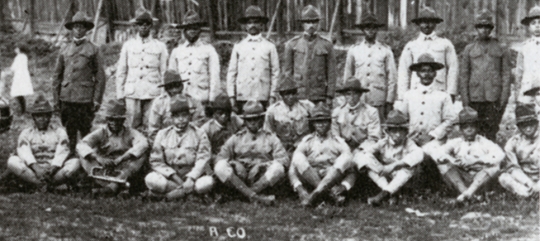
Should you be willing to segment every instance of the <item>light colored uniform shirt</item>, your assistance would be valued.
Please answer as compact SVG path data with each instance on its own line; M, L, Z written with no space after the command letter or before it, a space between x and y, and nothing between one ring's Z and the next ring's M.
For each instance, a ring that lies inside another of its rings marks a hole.
M53 166L62 167L70 152L69 147L69 143L67 134L64 128L55 126L51 124L46 131L40 131L35 127L31 127L23 130L19 136L18 141L17 154L28 166L34 163L48 163Z
M412 64L416 63L421 55L428 53L432 55L436 62L441 63L446 67L436 72L438 73L432 85L437 90L445 92L451 95L458 95L458 77L459 71L458 67L459 63L453 44L448 39L439 37L434 33L428 36L420 32L420 36L416 39L411 41L405 46L400 58L398 73L398 100L402 99L408 90L413 90L422 85L418 76L409 69Z
M419 139L426 135L431 136L438 140L443 139L451 129L457 117L453 107L450 95L447 93L433 89L432 85L428 86L421 85L417 89L409 90L404 96L403 103L396 103L395 108L400 111L409 116L409 137L418 143ZM423 146L424 143L418 144Z
M159 86L162 82L162 77L167 68L168 52L166 45L150 36L144 40L139 35L134 39L128 40L123 46L119 57L116 78L117 98L148 99L153 99L159 96L163 92Z
M307 100L300 100L291 107L290 107L282 101L276 102L267 109L265 120L265 128L270 131L274 132L282 142L286 149L296 146L303 137L309 133L309 113L314 106L314 104Z
M352 155L349 147L343 138L330 133L324 138L313 132L302 139L294 153L292 160L307 159L311 167L315 168L318 170L334 166L334 164L339 163L350 162ZM342 169L346 169L346 165L341 165Z
M403 145L397 145L393 142L391 138L387 137L378 142L374 145L364 148L364 153L368 153L372 155L373 158L378 157L379 162L384 165L388 165L400 161L406 164L410 167L414 167L422 162L424 157L424 153L422 149L416 145L416 143L410 139L407 139Z
M375 108L366 104L359 102L355 107L351 107L348 103L341 106L333 110L332 117L332 133L343 138L348 143L352 142L358 145L369 145L374 144L382 137L381 127L378 110ZM356 148L359 146L350 146L351 150Z
M205 166L209 163L211 155L211 150L210 143L204 131L190 124L183 133L178 133L176 127L172 126L158 132L153 147L150 157L150 162L152 169L166 177L170 177L176 173L182 177L184 176L196 179L203 174Z
M82 139L77 146L77 150L80 156L84 158L91 154L95 154L98 156L111 159L115 159L126 153L130 154L139 159L149 148L148 142L145 136L135 129L125 126L123 131L117 134L112 133L106 125L103 125Z
M221 88L220 77L220 69L219 56L214 48L211 44L205 43L200 39L192 44L187 41L185 43L181 44L172 51L169 61L169 69L177 71L186 82L184 82L184 92L196 99L202 101L213 101L219 93Z
M229 97L234 97L238 100L243 101L251 100L266 101L275 96L275 90L278 83L280 73L279 58L276 47L273 43L264 38L260 35L256 36L249 36L235 45L232 51L227 76L227 93Z
M367 44L364 40L362 43L355 45L349 49L346 60L343 80L347 80L353 76L360 80L362 86L371 90L362 96L365 102L373 106L380 106L386 103L393 103L395 99L396 93L397 71L393 53L390 47L377 41L373 45Z
M540 86L540 68L537 67L540 65L540 38L536 38L532 37L525 41L521 49L518 54L516 66L516 90L519 92L515 95L518 101L526 102L528 103L530 99L523 95L524 92L535 87Z
M529 139L520 133L514 136L506 142L505 148L506 155L511 165L522 169L529 177L534 177L537 181L539 177L540 155L540 131L539 129L533 139Z
M462 137L452 139L442 146L441 151L441 156L438 160L447 159L453 165L461 168L470 174L475 175L479 172L485 169L498 169L500 164L505 159L505 153L499 146L481 135L477 135L472 142L467 141Z
M280 164L286 168L289 166L289 158L278 137L274 134L261 128L256 134L251 133L247 128L244 128L228 139L222 147L216 158L215 163L223 160L226 161L237 161L244 165L248 169L258 164L269 162L275 162Z

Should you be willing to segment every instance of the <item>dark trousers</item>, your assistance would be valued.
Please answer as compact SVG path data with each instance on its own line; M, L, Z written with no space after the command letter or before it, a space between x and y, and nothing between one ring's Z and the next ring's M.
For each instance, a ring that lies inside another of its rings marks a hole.
M66 129L67 135L68 135L71 153L74 154L75 152L75 147L77 143L77 135L79 131L82 138L90 132L92 126L92 122L94 118L93 103L83 103L61 102L61 120L62 124Z
M468 105L474 109L478 112L479 124L479 133L487 138L492 141L496 142L497 133L499 130L499 125L502 119L505 109L503 108L499 108L498 102L472 102Z

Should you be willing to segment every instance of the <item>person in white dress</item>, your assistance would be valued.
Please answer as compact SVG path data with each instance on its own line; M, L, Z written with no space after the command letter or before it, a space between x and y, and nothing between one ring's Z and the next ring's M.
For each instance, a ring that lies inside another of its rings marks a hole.
M15 47L16 56L10 68L13 74L13 79L11 88L10 95L16 99L20 106L21 114L24 114L26 110L25 100L24 96L32 95L34 93L29 71L28 66L27 47L23 44L18 44L16 48Z

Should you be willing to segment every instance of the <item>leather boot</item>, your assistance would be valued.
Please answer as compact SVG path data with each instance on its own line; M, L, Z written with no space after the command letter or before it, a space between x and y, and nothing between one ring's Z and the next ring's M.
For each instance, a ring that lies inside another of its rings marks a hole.
M456 167L451 167L443 176L444 180L454 188L458 190L460 194L461 193L462 193L468 189L468 188L460 176L458 171Z
M167 201L173 201L178 200L186 196L187 193L186 192L183 188L178 188L176 189L175 189L166 194L165 197Z
M269 182L265 176L263 176L256 182L252 185L251 189L253 192L258 193L270 186L271 183Z
M380 206L382 203L383 202L389 198L390 198L391 194L389 192L385 191L381 191L380 193L373 197L368 198L368 204L375 206Z

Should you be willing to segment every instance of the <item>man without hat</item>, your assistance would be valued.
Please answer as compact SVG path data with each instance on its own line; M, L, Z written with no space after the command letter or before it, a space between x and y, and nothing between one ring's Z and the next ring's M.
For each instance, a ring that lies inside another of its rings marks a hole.
M212 177L205 174L205 169L209 163L211 156L211 147L206 133L202 130L190 123L192 117L188 100L181 96L175 96L170 103L170 109L173 121L173 125L164 129L159 131L154 142L149 161L153 171L146 176L145 181L148 188L152 195L164 195L167 200L174 200L182 198L192 193L205 194L209 192L213 187L214 181Z
M526 26L528 31L531 35L530 39L525 40L521 49L518 54L516 65L516 91L515 95L518 102L525 103L532 103L533 101L531 97L523 94L524 92L532 88L540 86L540 70L537 63L540 61L540 6L536 6L531 8L527 16L522 19L521 23Z
M70 151L75 154L75 146L78 140L77 136L80 131L81 136L86 136L91 130L94 113L98 111L101 104L106 82L106 77L104 72L102 58L98 47L89 41L86 36L87 32L91 30L94 26L90 18L83 12L77 12L70 21L65 24L66 28L71 31L73 40L62 48L58 57L53 78L53 89L54 104L60 111L61 121L66 129L70 142Z
M152 143L158 131L172 125L173 121L171 116L170 105L171 100L177 96L181 96L187 99L192 116L192 123L197 126L201 126L204 122L206 118L204 112L204 108L202 104L199 100L193 98L185 92L184 87L185 81L182 79L180 74L173 70L167 70L163 76L163 84L158 86L164 88L165 92L158 97L153 101L151 106L148 124L148 137L150 142Z
M451 187L458 191L459 195L456 199L457 202L462 202L472 197L482 187L484 187L496 177L501 163L505 157L504 151L496 144L484 137L478 134L479 130L479 120L477 111L469 107L465 107L459 114L459 123L461 136L450 140L440 148L440 152L436 158L438 168L443 176L443 180Z
M251 201L259 202L266 205L271 205L275 200L274 195L265 196L258 193L283 181L286 175L286 171L289 166L289 158L286 151L277 136L263 128L263 123L265 116L264 108L262 104L254 100L250 100L244 106L244 110L242 115L245 127L228 139L215 159L214 172L218 179L223 183L234 188Z
M436 25L444 21L438 16L433 9L426 7L419 12L418 17L412 20L420 29L420 34L418 38L411 41L406 44L400 58L398 72L398 88L397 92L398 96L398 100L402 100L406 91L417 88L421 85L418 77L413 74L409 67L414 63L424 54L428 53L438 62L444 65L438 72L432 87L436 90L445 92L450 94L453 102L458 93L458 58L453 45L448 39L437 36L435 31Z
M268 19L258 6L249 6L245 11L245 15L237 21L243 25L248 33L247 37L235 45L232 51L228 69L227 80L227 93L231 101L231 106L241 114L243 105L249 100L253 99L262 103L265 108L270 104L274 103L276 99L275 92L278 82L280 74L279 58L275 44L261 36L261 32L268 21Z
M376 108L379 112L380 119L384 120L389 111L392 110L394 101L396 96L397 71L393 53L390 47L376 40L378 31L384 24L380 23L372 13L367 13L362 16L362 23L356 26L362 30L365 36L363 41L350 48L347 54L347 58L345 63L344 80L348 80L351 77L355 77L361 81L362 86L364 86L371 91L362 95L366 103Z
M332 42L320 36L317 32L320 27L321 12L311 4L303 8L300 21L304 30L304 33L288 41L285 46L283 71L285 75L292 76L298 85L298 93L300 99L307 99L315 103L325 100L330 107L335 93L337 72L336 74L336 59Z
M326 104L320 104L311 109L309 120L311 129L311 133L304 137L300 142L293 155L290 168L288 173L290 182L294 189L298 194L303 206L313 205L321 196L325 192L330 191L330 196L336 204L340 205L344 203L345 199L339 183L346 177L346 171L350 168L352 155L350 149L343 138L338 135L333 134L330 129L332 120L331 112Z
M356 165L358 171L365 166L369 167L368 175L382 191L378 195L368 198L368 203L375 206L381 205L385 200L390 199L388 203L396 204L397 200L396 194L417 172L417 168L423 160L424 156L423 150L412 140L408 138L409 125L407 116L398 110L394 110L390 112L386 121L383 125L385 129L386 137L375 144L365 148L354 156L353 161Z
M172 51L169 61L169 69L178 72L183 80L185 80L185 93L197 100L206 106L209 102L214 100L221 88L220 79L220 66L219 57L215 49L211 44L207 43L200 39L201 29L206 24L195 11L190 10L185 15L182 24L178 27L183 30L183 35L186 40Z
M20 134L17 143L16 155L11 156L7 162L8 173L3 174L3 179L12 174L21 179L39 188L46 187L50 189L61 184L67 183L73 179L80 169L80 161L76 158L68 158L70 154L68 137L64 128L50 123L53 111L53 108L41 93L37 97L30 110L33 121L33 126L23 130Z
M504 188L513 193L523 197L531 196L534 193L540 192L540 179L539 175L540 155L540 133L538 117L534 110L534 105L517 105L515 112L517 125L519 132L507 141L505 148L507 159L506 167L503 172L499 177L499 182Z
M154 22L158 20L153 18L150 12L140 7L136 12L136 17L130 21L136 26L138 34L135 39L131 39L124 43L120 54L116 76L116 94L118 99L125 100L127 112L127 119L128 123L131 127L141 129L147 126L149 118L152 101L163 92L158 86L162 83L163 75L167 68L168 51L166 45L158 40L153 38L151 34L151 29Z
M298 100L297 85L293 78L286 75L277 90L282 99L269 107L266 113L265 128L275 133L281 141L285 149L286 149L291 156L295 149L302 138L309 133L309 124L308 120L309 114L314 105L313 103L307 100Z
M125 180L129 182L133 179L135 174L139 171L148 158L148 151L149 147L148 142L145 136L135 129L125 124L127 118L125 105L121 100L112 99L107 104L105 114L106 124L101 126L85 137L78 143L77 148L78 153L81 158L82 166L89 176L96 175L96 170L101 170L109 173L113 173L118 180ZM93 195L98 196L113 196L122 191L123 186L116 182L111 182L100 180L95 180L95 184L101 187L92 190Z
M472 43L467 45L461 56L459 87L463 107L469 106L478 111L479 118L482 123L480 126L480 134L493 141L496 141L496 135L510 95L510 81L511 69L508 51L502 47L498 40L490 37L490 34L494 28L493 17L489 11L484 11L476 17L475 27L478 35L476 40Z

